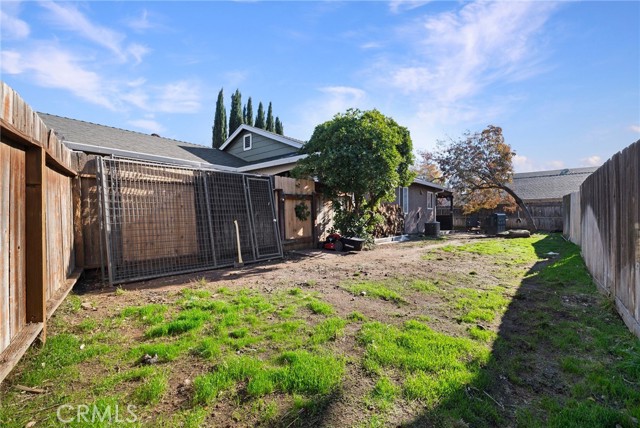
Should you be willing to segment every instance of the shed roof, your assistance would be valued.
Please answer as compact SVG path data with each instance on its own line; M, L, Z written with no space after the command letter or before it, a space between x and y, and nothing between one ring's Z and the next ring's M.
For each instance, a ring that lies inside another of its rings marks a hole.
M117 150L122 150L155 156L159 156L195 162L200 162L231 167L240 167L248 164L244 160L217 149L187 142L146 134L69 118L43 113L38 113L47 126L53 129L60 138L65 142L77 143Z
M585 167L578 168L520 173L514 174L513 182L509 185L515 192L518 196L524 200L533 200L560 199L565 195L579 190L580 186L589 175L599 168L597 167Z

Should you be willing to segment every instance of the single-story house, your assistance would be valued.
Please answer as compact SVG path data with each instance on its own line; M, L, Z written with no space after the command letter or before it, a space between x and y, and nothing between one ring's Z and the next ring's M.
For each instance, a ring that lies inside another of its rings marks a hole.
M298 153L305 142L244 124L237 128L218 149L162 137L156 134L146 134L43 113L38 113L45 123L54 130L69 148L89 154L108 155L151 161L182 164L186 166L211 168L225 171L269 175L288 175L298 161L307 155ZM401 206L405 216L403 233L408 234L424 233L424 224L436 221L436 194L447 191L442 186L420 179L415 179L410 186L398 189L395 203Z

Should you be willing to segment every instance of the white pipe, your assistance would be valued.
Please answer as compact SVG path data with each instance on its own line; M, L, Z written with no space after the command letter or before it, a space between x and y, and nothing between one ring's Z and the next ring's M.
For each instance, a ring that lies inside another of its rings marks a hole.
M239 228L237 220L234 220L234 223L236 231L237 248L238 254L238 263L239 265L243 265L243 261L242 259L240 241L239 232Z

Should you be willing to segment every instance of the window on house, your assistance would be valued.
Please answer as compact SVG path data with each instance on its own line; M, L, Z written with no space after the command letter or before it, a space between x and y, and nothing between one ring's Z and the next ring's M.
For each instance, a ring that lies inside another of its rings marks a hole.
M248 134L243 137L243 147L244 151L249 150L252 148L252 135L250 134Z
M401 203L402 209L404 213L408 213L409 211L409 191L408 187L404 187L402 188L401 199Z
M432 192L428 192L427 197L427 208L433 208L434 204L434 195Z

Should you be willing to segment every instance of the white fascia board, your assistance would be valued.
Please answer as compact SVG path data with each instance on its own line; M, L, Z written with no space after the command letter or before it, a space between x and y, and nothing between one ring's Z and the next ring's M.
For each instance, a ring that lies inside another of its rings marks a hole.
M304 154L296 156L278 159L270 161L258 163L236 168L238 172L245 172L276 166L285 165L290 163L294 165L298 161L307 157L307 154Z
M224 150L243 130L261 135L265 137L299 149L304 145L294 141L286 137L264 130L260 128L253 127L245 124L243 124L237 128L232 135L228 137L226 141L219 147L219 150Z

